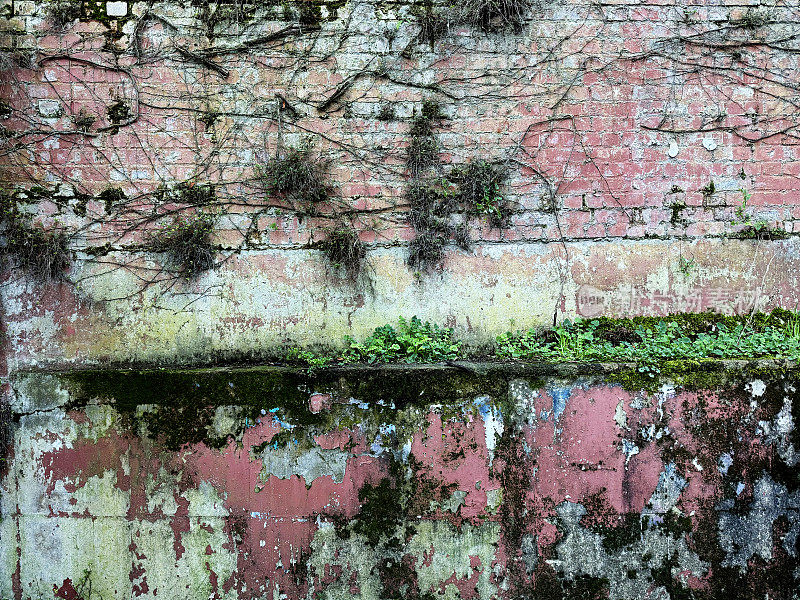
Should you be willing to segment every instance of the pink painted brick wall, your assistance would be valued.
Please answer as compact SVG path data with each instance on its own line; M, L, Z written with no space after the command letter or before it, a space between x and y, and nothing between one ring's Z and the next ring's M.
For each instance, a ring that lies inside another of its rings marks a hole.
M236 50L242 44L287 26L264 12L243 22L219 25L212 39L198 9L162 3L144 18L145 5L129 2L130 19L112 23L123 34L115 41L99 23L75 22L55 32L44 3L17 2L19 14L8 22L2 95L15 110L2 123L12 135L2 156L5 184L68 183L75 192L94 194L116 185L146 206L156 188L189 179L216 184L221 203L233 203L246 214L276 204L253 181L253 166L273 156L280 142L296 144L306 137L331 163L329 174L339 193L342 209L383 209L366 225L369 243L404 243L403 194L408 177L404 153L409 140L409 120L423 98L437 98L448 117L436 129L444 163L457 164L476 159L509 160L510 180L506 191L517 211L508 231L494 232L473 222L473 238L487 242L574 239L720 236L742 228L729 208L742 206L742 188L751 194L745 214L793 234L798 228L798 158L795 151L796 111L793 102L797 56L772 41L797 34L793 8L759 9L746 3L661 3L647 7L574 1L535 6L521 31L486 33L471 27L456 26L432 47L415 39L420 26L406 4L384 9L365 3L349 3L315 27L274 42ZM261 238L263 244L296 246L306 244L319 223L287 224ZM130 106L130 124L110 130L105 108L120 98ZM96 206L81 218L62 205L62 221L78 228L103 214ZM241 234L234 229L220 232L219 242L229 248L242 246ZM85 133L75 132L74 117L82 112L97 117ZM353 83L326 111L318 108L346 80ZM383 104L392 104L397 119L379 121L375 117ZM297 112L297 118L276 111L284 97ZM184 47L207 57L204 65L176 49ZM211 127L201 121L208 110L220 114ZM549 187L555 192L555 209L542 201ZM686 203L676 222L671 206ZM16 59L33 62L32 67L13 65ZM700 193L713 180L715 194Z

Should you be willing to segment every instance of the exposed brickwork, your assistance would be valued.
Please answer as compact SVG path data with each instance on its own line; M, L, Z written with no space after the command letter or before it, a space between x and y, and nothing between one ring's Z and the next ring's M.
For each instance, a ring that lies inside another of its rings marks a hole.
M539 379L540 365L299 372L264 369L39 374L20 371L126 363L207 363L281 356L289 345L333 344L413 313L454 329L461 340L486 343L508 329L547 324L564 317L789 307L800 299L800 157L796 149L800 10L793 1L766 8L753 2L531 0L519 27L464 22L464 2L289 0L281 3L202 0L139 2L0 0L0 309L2 409L0 413L0 597L307 598L718 598L797 598L799 529L797 369L683 373L684 387L663 379L658 392L632 391L571 366ZM73 267L61 277L36 278L9 252L15 225L23 234L65 231ZM213 235L189 240L218 263L200 275L163 248L186 214L202 213L214 221ZM454 172L482 160L503 167L503 185L467 200ZM320 245L335 226L362 240L352 254L367 257L357 282ZM309 160L279 183L263 178L288 152L309 144ZM409 189L427 184L415 221L428 231L410 227ZM424 233L436 265L408 265ZM419 151L413 174L407 162L412 147Z
M718 236L738 231L748 215L788 233L800 231L794 93L796 16L790 8L761 9L744 3L656 4L571 2L536 5L522 31L488 33L458 25L432 47L415 39L420 28L411 4L348 3L314 25L275 20L262 9L240 23L220 23L211 38L199 8L161 3L146 15L145 3L129 3L134 17L117 26L125 33L115 41L102 23L76 22L55 33L43 3L16 2L4 41L34 63L34 68L10 68L8 51L2 94L16 110L2 122L24 149L4 155L6 182L69 183L75 191L95 195L116 184L143 206L151 205L155 188L191 179L216 184L218 197L234 214L221 223L217 243L238 249L254 211L266 209L246 247L306 245L326 220L276 216L276 201L257 188L252 167L267 160L281 142L291 145L310 138L316 151L332 161L330 172L343 208L368 212L355 221L367 244L405 243L412 235L401 217L407 175L403 156L409 140L409 121L423 98L437 98L448 118L435 128L445 166L481 158L507 160L511 176L508 192L517 206L508 228L498 231L473 218L472 237L484 242ZM64 206L42 204L39 214L77 229L103 215L103 207L90 200L82 218ZM107 116L109 105L124 101L129 111L117 129ZM82 112L97 119L82 133L72 133ZM294 28L275 42L251 43L289 26ZM382 122L376 118L384 104L392 107L394 118ZM118 228L126 228L130 215L118 215ZM752 194L741 214L742 189ZM101 240L88 236L76 243L94 244Z

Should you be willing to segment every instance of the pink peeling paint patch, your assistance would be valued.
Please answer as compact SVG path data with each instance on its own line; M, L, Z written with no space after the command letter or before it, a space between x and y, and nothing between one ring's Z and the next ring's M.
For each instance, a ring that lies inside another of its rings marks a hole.
M222 452L198 446L186 460L187 467L199 481L206 481L222 493L231 524L229 534L236 539L234 546L239 556L238 568L231 580L237 590L260 589L268 582L299 595L305 587L304 577L296 575L294 566L307 557L318 516L330 513L349 518L359 510L358 491L367 482L377 482L382 467L379 461L368 457L348 458L344 481L336 484L330 476L324 476L308 481L297 475L282 479L273 475L263 476L264 466L260 460L251 460L248 449L271 440L278 430L266 416L261 424L246 431L240 446L232 441ZM336 440L343 432L334 432L331 443L326 443L327 436L322 436L320 448L340 447Z
M317 414L322 410L330 407L331 398L329 394L312 394L309 399L309 408L312 413Z

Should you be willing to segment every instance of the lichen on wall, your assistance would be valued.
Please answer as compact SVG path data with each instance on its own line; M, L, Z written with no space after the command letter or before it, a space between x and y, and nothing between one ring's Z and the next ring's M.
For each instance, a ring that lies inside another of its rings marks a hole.
M634 535L630 542L612 553L607 550L604 536L581 527L580 522L587 512L585 507L578 503L565 502L556 507L556 512L565 537L556 545L556 558L550 561L554 568L569 581L574 582L577 578L586 577L601 581L611 600L632 600L651 597L673 597L676 588L688 594L688 578L700 579L708 574L708 565L689 549L681 531L675 535L656 526L646 518L638 523L638 535ZM667 582L657 581L654 573L665 571Z

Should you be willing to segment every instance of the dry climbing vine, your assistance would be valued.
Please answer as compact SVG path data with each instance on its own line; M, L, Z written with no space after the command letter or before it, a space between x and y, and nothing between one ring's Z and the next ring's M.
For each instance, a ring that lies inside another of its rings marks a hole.
M100 274L126 268L145 286L168 292L246 252L275 248L308 248L323 251L333 271L355 282L372 250L408 246L408 263L417 270L434 269L451 247L469 248L473 237L488 245L514 231L513 240L562 243L576 237L561 226L566 200L602 194L615 212L595 225L609 231L617 219L627 227L646 227L642 209L626 205L609 172L614 159L594 155L603 145L588 139L592 131L576 108L589 77L613 89L627 85L626 65L647 64L670 78L667 86L656 76L644 82L662 102L662 113L642 116L641 129L673 135L721 131L753 144L778 136L790 141L796 138L795 82L765 59L798 55L798 33L791 9L754 9L710 22L678 5L662 39L633 53L619 45L618 6L587 5L551 39L538 37L543 16L553 16L554 6L528 0L471 0L456 7L438 2L412 2L389 9L369 2L300 2L194 1L181 12L164 10L167 3L141 2L124 17L110 18L99 11L100 2L42 2L37 13L23 21L7 6L11 44L2 50L2 67L6 80L0 112L5 243L9 263L28 268L34 276L68 280L79 285ZM727 86L749 86L770 105L765 114L726 114L714 108L691 120L680 118L678 81L703 87L722 104ZM487 112L496 116L479 136L463 126ZM468 69L449 68L449 62L468 56L486 56L489 60ZM34 48L21 45L28 28L49 43ZM415 232L410 242L400 232L410 224ZM686 235L674 226L660 236ZM33 79L47 92L34 94ZM535 40L538 52L524 51Z

